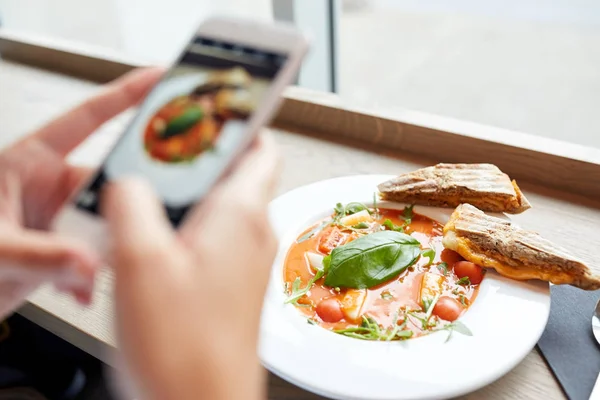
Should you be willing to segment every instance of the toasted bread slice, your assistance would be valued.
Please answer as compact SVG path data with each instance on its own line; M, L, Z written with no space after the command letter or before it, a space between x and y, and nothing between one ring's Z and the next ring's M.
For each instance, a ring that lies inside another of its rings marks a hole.
M491 164L439 164L434 166L421 169L402 175L380 184L378 188L381 193L381 197L385 200L433 206L454 208L463 203L471 204L485 211L518 214L532 207L522 193L514 180L513 181L497 167Z
M456 251L467 260L486 268L492 268L502 275L517 280L537 279L551 282L555 284L568 284L587 290L595 290L600 288L600 274L589 267L563 249L542 238L538 233L524 230L503 219L489 216L480 210L468 204L463 204L456 208L443 231L443 243L446 248Z

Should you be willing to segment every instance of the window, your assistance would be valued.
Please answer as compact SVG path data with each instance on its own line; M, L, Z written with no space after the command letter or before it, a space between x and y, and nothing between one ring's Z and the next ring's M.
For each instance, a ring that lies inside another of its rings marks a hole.
M172 59L198 21L214 13L227 13L269 21L274 19L292 21L313 36L313 48L303 67L298 84L311 89L336 92L351 103L369 108L408 109L491 125L600 148L600 118L595 117L600 100L600 3L587 0L554 0L550 2L535 0L427 0L225 0L218 2L190 0L0 0L0 20L4 28L105 48L144 61L167 63Z

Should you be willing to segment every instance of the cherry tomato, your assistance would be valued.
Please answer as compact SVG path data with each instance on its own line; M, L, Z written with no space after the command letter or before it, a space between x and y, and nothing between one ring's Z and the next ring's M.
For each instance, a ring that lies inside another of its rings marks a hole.
M455 273L459 278L468 277L471 284L479 284L483 279L483 269L479 266L471 262L467 261L460 261L455 263L453 268Z
M319 251L325 254L330 254L333 249L343 244L347 240L348 235L336 227L335 227L324 230L321 234L319 241Z
M454 265L457 262L464 260L458 253L452 250L448 249L443 249L440 255L441 261L445 262L450 266Z
M453 298L446 296L442 296L435 305L433 310L433 314L444 320L452 322L456 320L461 315L465 308L462 304Z
M340 321L343 317L343 313L340 304L337 299L333 298L329 298L322 301L316 306L316 311L319 317L325 322L336 322Z

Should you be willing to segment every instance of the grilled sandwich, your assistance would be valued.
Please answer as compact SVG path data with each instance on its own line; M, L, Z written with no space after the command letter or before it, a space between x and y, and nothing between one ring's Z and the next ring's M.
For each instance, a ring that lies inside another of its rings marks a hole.
M503 219L489 216L480 210L468 204L463 204L456 208L443 231L443 243L446 248L456 251L467 260L486 268L493 268L501 275L518 280L538 279L551 282L555 284L568 284L587 290L595 290L600 288L600 273L592 269L563 249L542 238L538 233L524 230Z
M388 181L382 183L378 186L382 199L392 201L433 206L454 208L463 203L471 204L484 211L518 214L532 207L522 193L514 180L513 181L497 167L491 164L439 164L401 175Z

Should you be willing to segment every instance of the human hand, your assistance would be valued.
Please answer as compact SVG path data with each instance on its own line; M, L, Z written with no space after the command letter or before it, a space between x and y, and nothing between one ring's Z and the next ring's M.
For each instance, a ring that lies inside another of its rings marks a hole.
M56 213L73 192L89 174L88 170L69 165L64 157L104 122L138 102L154 84L162 73L161 69L146 69L129 74L107 86L100 95L92 98L23 139L0 152L0 320L18 307L31 292L44 282L51 281L61 290L74 294L81 303L89 302L93 285L94 274L99 265L98 257L84 244L47 232L50 223Z
M161 204L148 186L139 181L125 181L108 186L103 200L114 248L116 314L120 349L124 356L128 372L136 383L142 399L264 399L265 376L257 355L259 323L264 293L277 246L268 218L268 206L273 190L278 169L274 146L269 139L260 139L233 171L185 221L178 233L174 231L166 218Z

